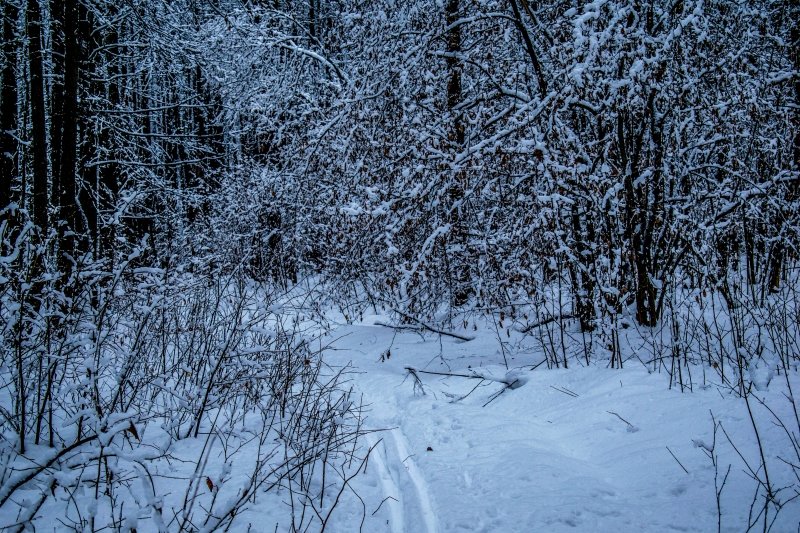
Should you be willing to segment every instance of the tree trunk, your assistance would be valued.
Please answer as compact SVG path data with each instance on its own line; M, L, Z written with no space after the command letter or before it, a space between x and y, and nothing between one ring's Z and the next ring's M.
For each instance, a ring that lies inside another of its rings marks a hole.
M17 44L16 26L18 15L18 9L10 2L4 2L1 15L2 17L2 52L3 56L0 92L0 209L3 209L15 200L13 193L13 184L17 179L17 167L16 163L17 151L17 78L16 74Z
M59 246L61 253L62 270L64 273L71 263L63 255L75 253L75 241L70 235L79 230L78 215L78 208L76 204L77 125L79 120L78 96L80 72L80 45L78 37L78 0L65 0L63 5L64 65L64 80L60 115L64 119L61 131L59 161L54 161L54 174L58 177L53 181L59 185L58 195L59 231Z
M542 67L540 62L531 37L524 22L516 0L509 0L512 10L514 18L514 23L523 40L529 59L536 75L540 98L545 98L547 91L547 86Z
M462 89L461 74L462 64L458 56L461 52L461 25L452 26L459 18L459 0L448 0L446 8L446 24L450 28L447 34L447 49L446 64L449 74L447 90L447 106L453 120L451 139L459 148L464 145L464 128L458 108L462 98Z
M116 31L109 31L104 37L104 47L107 51L105 78L111 81L106 82L105 90L108 108L115 109L120 103L119 81L115 81L122 74L117 55L119 51L117 47L119 39ZM99 213L98 218L104 213L111 213L115 210L119 192L119 164L109 162L102 165L99 169L98 209ZM113 261L116 236L116 225L112 223L103 225L98 223L99 229L95 241L96 258ZM114 154L114 148L111 144L109 129L100 126L99 131L98 147L110 154ZM112 160L116 157L109 157L105 159ZM109 215L108 220L115 219Z
M61 218L58 208L61 204L61 177L60 167L62 148L62 141L64 122L65 44L64 38L66 9L71 0L50 0L50 21L51 64L49 101L50 109L50 158L53 163L51 193L51 203L56 209L56 218Z
M33 183L31 209L33 222L39 227L42 237L46 236L49 230L48 209L48 169L46 119L42 41L41 7L38 0L27 0L27 32L29 40L30 88L29 94L31 111L31 137L30 142L32 157L32 163Z
M87 164L96 157L104 158L98 150L98 138L105 133L91 119L88 99L79 106L76 98L75 105L76 120L81 136L77 140L76 150L80 155L80 163L73 173L77 176L76 185L72 192L77 195L75 218L76 228L80 228L83 234L80 249L81 254L94 250L99 239L97 198L99 189L98 182L98 167ZM102 36L95 31L94 15L83 4L77 3L72 46L75 51L72 56L75 62L73 66L77 81L81 81L90 67L89 61L102 46ZM75 87L96 97L102 97L103 81L96 81L92 83L78 83Z
M770 257L768 288L770 293L776 293L780 291L781 284L787 251L785 243L780 239L786 238L781 235L785 220L791 217L791 212L783 212L777 224L778 230L777 240L771 252ZM800 103L800 77L795 74L793 81L794 97L794 111L792 119L794 133L792 141L792 159L791 166L793 171L800 172L800 111L798 107ZM796 73L800 67L800 30L797 23L796 17L790 17L789 20L796 20L790 32L789 54ZM788 188L784 205L791 205L800 199L800 182L797 178L787 184ZM795 1L790 5L794 15L800 12Z
M575 253L577 257L576 264L572 266L571 271L573 296L575 300L575 312L578 317L582 333L594 330L595 313L594 300L595 285L593 276L594 260L591 244L596 239L592 221L587 218L585 223L587 227L585 236L581 220L581 216L578 209L578 205L574 204L572 208L571 218L573 237L575 241Z
M456 24L460 15L459 0L448 0L446 6L446 22L448 29L446 39L446 64L448 72L447 97L447 108L452 121L449 139L454 152L457 153L463 148L465 140L465 130L459 107L462 100L462 62L459 56L462 50L462 41L461 26ZM455 279L450 282L454 285L452 293L452 304L457 307L464 305L473 293L469 277L470 272L468 254L467 230L463 215L464 205L462 204L451 213L452 241L457 251L454 257L446 257L446 263L451 274ZM454 204L462 201L467 185L466 171L458 167L455 172L450 185L450 196Z
M310 39L310 45L314 46L317 37L316 10L316 0L308 0L308 28Z

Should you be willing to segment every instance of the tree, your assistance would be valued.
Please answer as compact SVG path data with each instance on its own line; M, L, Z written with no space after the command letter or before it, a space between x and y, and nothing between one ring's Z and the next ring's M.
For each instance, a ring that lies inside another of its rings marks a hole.
M27 18L26 27L28 42L29 84L28 92L30 101L31 117L31 130L30 145L32 180L32 188L31 201L29 205L32 215L32 219L38 228L42 239L46 238L49 228L49 174L48 167L46 109L44 81L44 63L42 37L42 25L41 6L38 0L28 0L26 14Z
M18 104L17 91L17 51L19 47L17 35L17 30L19 14L17 6L12 1L4 2L1 14L2 30L2 68L0 74L0 130L0 209L5 208L15 199L13 193L13 185L18 182L17 163L17 140L19 136L17 125L17 108Z

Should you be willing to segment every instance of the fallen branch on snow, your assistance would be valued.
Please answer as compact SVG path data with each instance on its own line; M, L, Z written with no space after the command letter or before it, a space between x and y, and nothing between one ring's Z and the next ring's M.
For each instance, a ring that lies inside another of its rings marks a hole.
M404 369L413 377L415 384L415 389L419 388L422 389L422 381L418 374L425 374L449 377L458 377L470 379L478 379L481 381L470 392L463 396L459 397L454 397L454 402L462 400L471 394L484 381L492 381L505 385L501 390L492 395L488 401L482 406L484 407L490 403L508 389L518 388L521 384L519 377L512 380L503 379L478 373L473 370L473 374L462 374L447 372L442 372L419 370L408 366Z
M560 315L554 315L543 319L538 322L517 328L514 328L519 332L525 334L539 327L541 327L556 321L573 319L578 316L574 314L562 314Z
M391 328L398 330L427 331L441 335L452 337L467 342L475 339L473 337L449 331L442 330L434 327L412 316L397 310L392 310L401 316L416 323L416 325L396 325L383 322L375 322L376 325Z

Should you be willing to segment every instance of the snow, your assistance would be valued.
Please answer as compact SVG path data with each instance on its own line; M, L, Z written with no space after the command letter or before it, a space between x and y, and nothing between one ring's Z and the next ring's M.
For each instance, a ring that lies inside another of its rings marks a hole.
M400 330L388 315L367 315L356 323L328 312L329 326L309 322L305 335L321 348L329 375L344 371L344 387L352 391L336 403L331 415L336 425L348 424L348 413L353 404L364 404L363 434L347 472L337 472L335 460L320 480L318 469L309 485L316 505L321 517L332 510L324 531L392 533L543 531L553 532L670 531L704 532L718 530L742 532L750 521L761 531L760 500L752 506L757 487L752 475L762 475L759 450L747 404L709 368L692 368L692 391L672 387L667 372L639 362L652 354L637 354L647 330L620 329L625 368L611 370L600 357L588 365L572 356L568 368L546 369L545 356L535 338L519 331L503 316L474 316L466 327L438 333L422 322ZM143 447L113 437L129 433L133 419L122 411L106 418L107 430L100 433L111 470L131 465L138 480L117 496L126 500L118 520L140 532L175 530L181 522L205 518L208 506L216 510L198 529L213 531L229 508L238 512L230 531L291 531L292 500L284 485L251 490L255 462L285 452L273 433L263 431L264 422L257 413L220 426L217 432L173 440L174 428L136 423ZM794 498L796 450L777 420L794 421L789 387L800 388L794 369L787 380L776 361L763 360L749 368L746 378L752 385L749 403L766 458L771 484L777 491L773 499L783 505L770 531L795 531L800 520L800 508ZM53 494L36 520L36 530L57 530L77 512L108 521L108 500L95 498L90 484L69 494L62 488L75 485L77 456L52 474ZM38 488L32 485L15 494L16 511L0 517L0 528L32 514ZM50 462L53 451L43 445L28 452L40 464ZM60 504L74 497L77 507L65 517ZM321 525L308 516L297 521L315 531ZM239 509L239 504L249 493L254 499ZM292 309L289 301L270 310Z
M714 383L688 394L668 389L666 375L649 372L637 363L619 371L598 366L548 370L529 370L542 358L534 353L517 353L508 372L502 364L496 339L488 332L469 342L363 324L338 327L330 338L337 338L326 360L333 366L354 365L353 383L368 405L368 444L375 447L363 476L353 481L367 508L363 531L411 532L582 531L709 531L717 529L715 473L707 452L712 449L714 425L711 416L722 423L743 456L756 462L753 433L742 401ZM728 463L733 465L722 495L722 531L742 531L755 487L727 440L723 445L718 434L716 450L721 464L720 480ZM793 531L800 520L800 510L791 504L782 510L772 531ZM776 379L770 388L757 387L765 401L780 403L782 393ZM332 526L334 531L357 531L358 524L342 512ZM421 371L488 377L472 392L477 380L428 374ZM406 367L418 369L425 394L415 387ZM768 436L771 452L783 452L777 431ZM382 317L371 317L365 323L384 321ZM495 397L505 386L502 382L516 383ZM769 432L765 418L759 429ZM380 357L391 348L391 358Z

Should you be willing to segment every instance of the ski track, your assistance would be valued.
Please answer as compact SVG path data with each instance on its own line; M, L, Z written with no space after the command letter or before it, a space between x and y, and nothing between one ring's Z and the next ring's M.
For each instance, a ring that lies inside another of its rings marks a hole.
M438 533L439 529L427 484L409 449L408 440L398 428L384 431L381 439L376 439L371 433L368 439L369 447L375 447L376 452L373 459L384 494L398 501L389 500L383 504L389 506L390 515L389 526L392 533ZM406 517L420 517L422 523L406 523Z
M408 441L399 429L393 429L389 433L394 443L397 456L400 462L404 466L407 473L407 480L410 481L415 496L415 500L419 507L419 513L425 525L425 530L429 533L437 533L438 530L435 511L431 502L431 499L427 484L421 472L409 451Z
M701 405L721 414L732 410L727 400L700 389L695 396L665 391L659 377L641 372L615 373L594 369L578 372L555 371L530 375L532 383L499 397L488 410L482 404L498 387L490 385L467 398L472 384L426 376L428 394L420 395L406 379L405 366L436 369L427 340L369 326L348 326L335 354L337 364L360 369L354 382L369 409L369 427L378 431L366 435L375 470L368 486L383 492L375 502L387 507L365 531L388 531L395 533L530 531L572 532L577 531L708 531L716 526L713 477L709 478L707 461L697 453L691 437L710 438L707 419L669 415L663 406L668 404L672 412L691 414ZM481 338L470 344L450 343L447 356L456 374L493 348ZM686 473L667 455L666 444L686 463ZM800 522L800 513L788 511L777 532L783 525ZM618 410L636 426L633 431L613 415ZM750 495L730 488L730 497L747 502ZM435 397L437 390L451 393L458 403ZM736 506L728 506L729 523L737 523ZM572 398L553 384L580 392ZM739 420L732 414L726 419L732 427ZM391 346L392 360L382 355ZM503 375L499 362L493 373Z
M382 439L376 439L373 434L368 434L368 443L370 447L375 449L374 460L383 492L386 497L396 498L397 501L388 500L384 504L389 506L390 516L389 526L392 533L405 533L403 509L404 505L404 496L400 488L394 480L388 462L392 460L388 455L385 437Z

